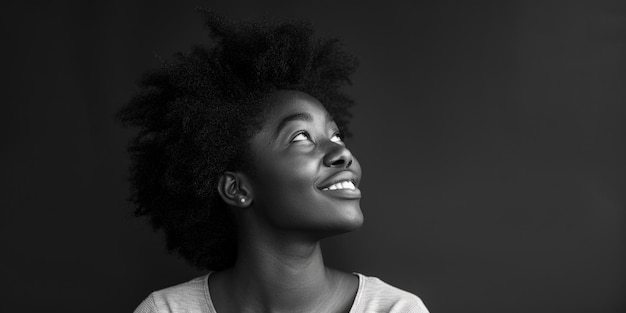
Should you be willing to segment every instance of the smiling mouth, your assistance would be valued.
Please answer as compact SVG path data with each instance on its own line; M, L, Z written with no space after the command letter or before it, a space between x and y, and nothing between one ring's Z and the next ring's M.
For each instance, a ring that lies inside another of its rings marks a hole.
M357 189L353 181L351 180L344 180L346 181L341 181L322 189L323 191L336 190L355 190Z
M344 180L335 183L327 187L320 189L324 193L329 196L336 198L350 200L356 200L361 198L361 192L356 186L354 181L350 180Z

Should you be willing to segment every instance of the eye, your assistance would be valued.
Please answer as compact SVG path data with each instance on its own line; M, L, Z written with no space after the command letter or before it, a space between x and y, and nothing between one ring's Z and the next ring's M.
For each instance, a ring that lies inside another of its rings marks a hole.
M303 131L302 131L298 133L292 138L291 142L295 142L306 141L311 139L309 134L307 132Z
M343 136L339 133L335 133L331 138L330 140L333 142L338 143L343 143Z

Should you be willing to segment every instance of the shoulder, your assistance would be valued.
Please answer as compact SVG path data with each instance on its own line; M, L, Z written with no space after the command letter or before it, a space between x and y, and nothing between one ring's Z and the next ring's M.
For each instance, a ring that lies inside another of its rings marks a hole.
M409 292L390 285L378 278L363 275L356 273L359 277L359 288L353 309L350 313L369 312L416 313L427 313L429 312L422 301L419 297Z
M159 312L163 313L167 312L171 313L182 312L211 312L209 308L209 301L207 282L208 274L183 283L153 292L138 306L134 313L155 313Z

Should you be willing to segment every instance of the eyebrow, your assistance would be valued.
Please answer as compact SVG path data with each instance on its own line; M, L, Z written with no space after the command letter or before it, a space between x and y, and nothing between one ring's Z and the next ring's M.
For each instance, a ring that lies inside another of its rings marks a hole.
M277 127L274 136L275 134L275 138L285 126L290 122L300 120L309 122L313 120L312 116L310 114L306 113L294 113L296 114L289 115L283 118L282 118Z

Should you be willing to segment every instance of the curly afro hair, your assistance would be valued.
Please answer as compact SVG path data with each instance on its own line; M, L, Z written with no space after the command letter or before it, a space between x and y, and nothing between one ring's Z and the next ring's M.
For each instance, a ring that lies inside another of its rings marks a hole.
M344 52L336 39L319 40L314 38L310 24L296 21L252 23L235 22L202 10L212 40L210 45L194 47L189 54L180 53L157 69L146 73L140 82L140 91L118 114L124 125L138 128L138 132L129 145L131 160L130 174L131 192L130 200L135 206L135 215L148 217L155 230L164 229L168 251L177 253L193 265L203 269L219 270L233 265L236 259L237 241L237 226L230 211L217 192L217 181L224 172L246 169L249 141L252 135L260 126L266 98L277 90L296 90L310 94L324 104L344 134L348 135L346 125L350 116L348 109L354 102L339 89L351 83L349 77L356 68L356 59Z

